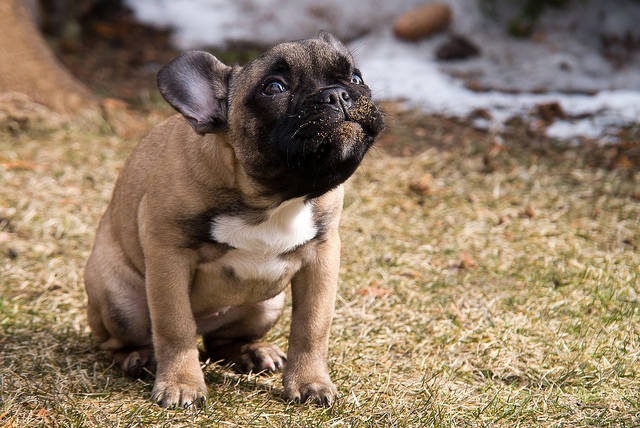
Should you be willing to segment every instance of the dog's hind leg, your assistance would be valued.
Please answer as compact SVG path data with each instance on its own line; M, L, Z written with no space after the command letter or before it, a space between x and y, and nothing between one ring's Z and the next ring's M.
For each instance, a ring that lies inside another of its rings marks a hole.
M261 340L275 324L279 318L284 307L285 293L283 292L272 298L262 302L230 308L216 320L214 329L204 332L203 339L205 349L209 358L214 361L219 361L223 363L231 363L233 369L239 372L258 372L262 371L275 372L280 370L284 367L286 360L284 352L277 347Z
M121 364L125 374L136 377L141 374L143 368L153 368L154 361L151 337L150 318L144 288L144 277L128 264L120 249L110 238L108 224L103 224L99 230L95 246L86 266L84 276L88 301L88 321L94 337L103 349L113 352L114 359Z
M144 376L146 370L151 373L155 373L156 363L153 347L151 346L144 346L146 347L132 348L122 348L113 352L114 359L121 367L125 375L134 378L140 378Z

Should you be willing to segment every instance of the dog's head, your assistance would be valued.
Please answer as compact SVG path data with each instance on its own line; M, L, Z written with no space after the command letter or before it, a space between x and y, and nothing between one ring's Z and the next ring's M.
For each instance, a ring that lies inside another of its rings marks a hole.
M188 52L174 59L159 72L158 83L160 91L167 101L184 116L199 134L225 132L240 162L249 174L269 192L288 198L304 196L313 197L324 193L345 181L355 170L383 127L382 115L371 99L371 93L348 50L331 34L321 33L318 38L279 44L243 67L228 67L210 54L203 52Z

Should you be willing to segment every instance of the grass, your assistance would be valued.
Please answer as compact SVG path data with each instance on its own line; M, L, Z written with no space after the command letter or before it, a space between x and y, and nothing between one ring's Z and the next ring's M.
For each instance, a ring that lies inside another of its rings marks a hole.
M107 354L97 349L88 332L81 271L90 251L97 222L108 201L119 169L138 138L165 110L138 119L136 135L117 133L107 124L97 129L71 125L57 130L4 133L0 140L0 426L204 426L208 425L309 426L638 426L640 420L640 174L634 163L614 170L591 165L598 157L582 148L564 148L538 137L512 133L494 136L448 120L406 112L395 113L388 131L348 185L342 228L343 248L340 290L329 349L329 367L342 399L331 409L283 402L279 376L239 376L213 364L203 362L211 399L203 410L164 410L149 402L152 378L136 381L124 378ZM289 317L287 312L268 337L285 349Z

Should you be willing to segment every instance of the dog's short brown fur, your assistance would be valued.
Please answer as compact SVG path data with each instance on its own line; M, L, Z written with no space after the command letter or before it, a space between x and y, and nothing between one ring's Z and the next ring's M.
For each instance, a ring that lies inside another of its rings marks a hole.
M347 49L331 35L323 32L319 38L281 44L243 67L228 67L206 52L190 52L175 59L159 72L159 88L167 100L181 113L161 123L136 147L118 178L111 201L100 223L94 247L85 270L89 323L102 348L112 350L127 374L138 375L144 367L157 366L152 398L164 406L200 404L208 394L199 362L196 336L202 333L206 350L213 360L232 362L238 370L275 371L284 367L285 397L298 401L311 400L330 405L337 393L327 373L326 358L339 269L340 242L338 228L343 198L342 182L351 175L383 126L381 114L373 103ZM284 291L292 284L293 312L287 357L277 347L259 341L280 317L284 304Z

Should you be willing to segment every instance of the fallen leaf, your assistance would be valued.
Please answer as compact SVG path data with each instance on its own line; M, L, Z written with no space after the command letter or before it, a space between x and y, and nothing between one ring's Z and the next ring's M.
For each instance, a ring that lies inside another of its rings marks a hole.
M109 23L102 22L98 22L93 25L93 30L98 34L103 37L108 38L113 38L117 36L119 32L119 30L116 25L113 25Z
M502 144L497 143L493 143L492 147L490 149L487 154L488 156L493 157L494 157L504 150L504 145Z
M531 39L536 42L538 43L542 43L546 41L546 35L544 32L540 31L536 31L531 35Z
M35 164L31 162L18 160L13 160L15 161L6 161L2 162L3 167L4 167L8 170L35 170Z
M616 159L614 167L616 168L623 169L629 169L633 166L631 162L627 156L621 155Z
M472 257L469 252L465 251L463 251L461 255L461 259L460 262L458 266L460 269L471 268L477 266L476 262L475 261Z
M412 279L418 278L422 277L422 274L420 272L413 270L410 271L402 272L400 275L407 278Z
M386 289L374 286L370 286L365 288L357 290L357 293L364 296L383 297L393 294L393 291L391 290Z
M414 131L414 135L417 137L422 138L426 137L428 133L426 129L426 128L421 127L417 127Z
M111 98L106 98L102 101L102 105L108 114L112 114L118 110L125 110L128 108L128 104L124 101L119 99Z
M79 201L75 198L71 197L66 197L68 198L65 198L60 201L60 205L79 205Z
M390 134L385 134L377 139L376 142L376 146L381 147L389 147L393 146L396 142L397 138L394 136Z
M8 242L11 240L12 234L8 233L9 232L0 231L0 243Z
M398 101L381 101L380 104L381 110L393 117L400 115L407 112L408 108L406 104L402 102Z
M466 317L460 310L457 305L453 302L450 305L451 312L457 317L460 322L464 322L466 321Z

